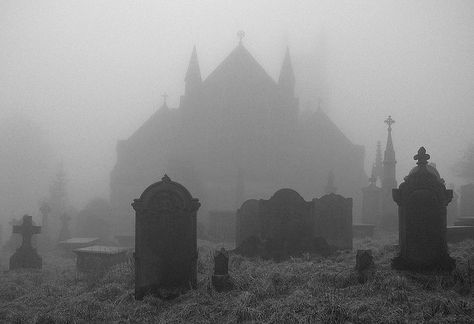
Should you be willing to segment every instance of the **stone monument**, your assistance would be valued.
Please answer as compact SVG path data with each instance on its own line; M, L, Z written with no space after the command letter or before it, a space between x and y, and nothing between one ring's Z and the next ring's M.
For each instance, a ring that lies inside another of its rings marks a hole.
M398 204L399 226L399 255L392 260L392 267L401 270L425 271L438 270L452 271L455 266L455 260L449 256L446 237L446 228L447 206L453 196L452 190L447 190L438 172L434 167L427 165L430 157L426 152L425 148L421 147L413 158L418 161L417 166L413 168L398 189L393 189L393 199Z
M200 205L198 199L192 197L188 190L180 184L172 181L166 174L160 182L154 183L143 192L139 199L135 199L132 205L136 213L135 228L135 299L142 299L145 295L150 293L163 298L175 297L183 291L190 288L195 288L197 283L197 252L196 215Z
M32 220L32 216L24 215L22 225L17 225L13 226L13 233L22 235L22 244L10 258L10 265L9 269L11 270L23 268L27 268L42 269L42 259L37 253L36 249L32 245L32 236L35 234L39 234L41 230L41 226L34 226Z
M352 249L352 243L353 239L352 232L352 198L346 198L340 195L331 193L318 199L313 199L314 207L314 236L324 238L329 245L341 249Z
M228 270L229 256L224 247L214 253L214 272L212 276L212 283L215 289L219 292L232 290L234 286L229 275Z

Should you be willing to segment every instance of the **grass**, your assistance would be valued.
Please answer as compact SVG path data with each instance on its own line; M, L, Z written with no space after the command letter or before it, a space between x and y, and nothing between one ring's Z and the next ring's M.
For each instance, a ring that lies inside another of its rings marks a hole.
M354 252L341 252L326 258L308 255L278 263L256 259L250 259L235 255L231 257L229 268L237 289L226 293L218 293L209 285L213 264L208 248L201 248L198 268L199 276L198 289L189 292L171 301L164 301L151 296L145 297L143 301L134 301L133 265L129 264L117 265L108 272L91 276L76 274L74 260L50 254L43 257L44 269L40 271L4 272L0 278L0 322L17 323L79 323L102 322L127 323L348 323L402 323L411 322L452 323L472 323L474 319L474 295L472 286L473 274L474 241L466 241L450 246L451 255L457 260L457 269L450 274L429 275L392 271L389 262L396 254L393 244L397 240L392 237L356 240ZM373 277L364 284L359 284L354 268L357 248L373 250L377 270ZM9 260L2 257L2 264Z

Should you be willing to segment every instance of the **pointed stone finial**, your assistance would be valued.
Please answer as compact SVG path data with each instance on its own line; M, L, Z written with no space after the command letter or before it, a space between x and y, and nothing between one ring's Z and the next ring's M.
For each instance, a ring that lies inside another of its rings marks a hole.
M172 182L171 181L171 180L167 174L165 174L162 178L161 180L166 183Z
M422 166L426 166L427 163L430 158L430 154L426 154L426 150L424 147L420 147L417 154L414 156L414 160L418 160L417 165Z
M242 30L241 30L237 32L237 36L239 39L239 45L242 45L242 40L245 36L245 32Z
M167 106L167 101L168 95L166 92L162 94L163 100L163 106Z
M391 131L391 125L395 123L395 120L392 119L390 114L387 119L383 122L386 123L388 126L388 130Z

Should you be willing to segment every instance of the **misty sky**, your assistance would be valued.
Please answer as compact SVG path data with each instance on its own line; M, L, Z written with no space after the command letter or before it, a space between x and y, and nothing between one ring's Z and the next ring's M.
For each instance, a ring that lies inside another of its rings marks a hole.
M322 107L352 141L366 146L366 171L370 171L377 139L385 143L386 129L383 121L390 113L396 121L393 132L398 164L397 177L400 182L414 164L412 158L419 146L424 145L446 181L462 184L462 180L453 177L451 166L461 155L468 141L474 141L474 1L467 0L423 1L278 1L274 0L204 1L123 1L119 0L43 1L0 0L0 118L19 113L40 125L46 133L55 153L54 160L63 161L71 187L71 199L79 206L94 196L108 197L109 174L115 162L116 139L126 139L161 105L163 92L168 92L170 106L177 106L184 89L184 77L193 45L197 47L202 74L205 78L237 44L237 30L245 30L244 44L273 78L277 79L285 48L289 46L297 71L303 60L314 58L324 75L314 76L322 81L319 89L308 87L306 91L318 93L322 101Z

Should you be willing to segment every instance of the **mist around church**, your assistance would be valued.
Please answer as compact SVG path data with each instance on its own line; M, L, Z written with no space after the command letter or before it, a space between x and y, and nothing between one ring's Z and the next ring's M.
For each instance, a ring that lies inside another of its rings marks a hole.
M432 2L360 1L282 1L64 2L4 1L0 3L0 249L0 322L45 323L121 322L126 323L422 323L471 323L474 317L474 134L471 122L474 118L474 5L469 1Z

